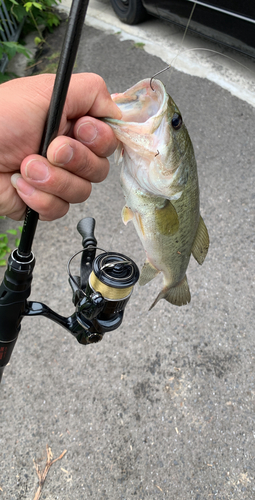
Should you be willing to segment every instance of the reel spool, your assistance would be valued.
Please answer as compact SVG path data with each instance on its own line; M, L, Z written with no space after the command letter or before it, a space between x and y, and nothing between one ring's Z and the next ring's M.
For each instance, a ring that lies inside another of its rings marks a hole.
M139 277L139 271L136 264L131 259L120 253L109 252L107 253L101 254L95 258L93 265L93 269L89 277L87 288L87 294L98 292L104 297L105 302L105 306L99 318L110 317L118 313L124 309L131 295L133 288Z

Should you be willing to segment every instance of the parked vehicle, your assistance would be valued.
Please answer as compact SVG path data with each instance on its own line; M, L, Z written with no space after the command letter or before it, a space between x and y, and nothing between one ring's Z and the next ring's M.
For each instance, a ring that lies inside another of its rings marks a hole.
M217 42L227 45L237 50L245 53L255 58L255 5L254 0L198 0L189 27L189 29ZM137 24L145 20L148 13L165 20L186 27L194 1L192 0L111 0L112 6L116 14L121 21L128 24Z

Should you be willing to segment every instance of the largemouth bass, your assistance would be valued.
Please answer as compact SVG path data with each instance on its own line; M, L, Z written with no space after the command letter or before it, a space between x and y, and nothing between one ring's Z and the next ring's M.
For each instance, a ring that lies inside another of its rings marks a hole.
M123 93L112 94L112 98L122 112L122 120L109 119L105 120L111 127L120 143L116 153L122 159L121 182L126 201L122 214L124 224L132 220L142 243L147 257L140 276L140 285L145 285L155 277L159 272L163 272L163 288L157 296L150 309L162 298L175 305L181 306L190 302L191 297L186 275L191 253L200 265L204 262L209 246L209 236L199 210L199 191L196 160L191 140L182 119L180 111L159 80L153 80L152 89L150 85L150 79L141 81Z

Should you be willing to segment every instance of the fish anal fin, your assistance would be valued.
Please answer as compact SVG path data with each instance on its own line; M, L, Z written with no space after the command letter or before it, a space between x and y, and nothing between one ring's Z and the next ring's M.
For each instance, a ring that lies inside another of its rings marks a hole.
M140 274L139 283L140 286L144 286L145 285L153 279L154 279L159 272L160 271L153 266L151 264L147 259L143 266Z
M122 210L122 220L125 225L127 225L128 222L133 219L134 215L133 211L128 207L126 206L124 206Z
M191 299L191 296L187 279L186 274L185 277L174 287L164 287L162 291L160 292L155 300L151 306L149 310L151 310L157 303L160 299L164 299L174 305L179 306L185 305L189 303Z
M200 217L199 223L196 235L192 248L192 253L194 257L200 265L202 265L207 254L209 246L209 237L207 229L205 224L201 216Z

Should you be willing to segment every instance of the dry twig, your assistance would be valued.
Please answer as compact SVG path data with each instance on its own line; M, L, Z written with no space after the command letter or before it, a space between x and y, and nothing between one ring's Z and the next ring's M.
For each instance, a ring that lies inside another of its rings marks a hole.
M47 457L47 459L45 467L42 473L37 463L36 464L34 460L34 464L39 480L39 485L35 495L34 500L39 500L45 480L49 470L53 463L63 458L64 455L66 454L67 450L64 450L58 458L54 459L53 460L53 455L51 449L48 445L46 445Z

